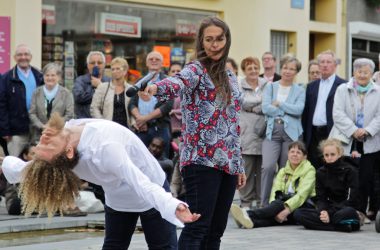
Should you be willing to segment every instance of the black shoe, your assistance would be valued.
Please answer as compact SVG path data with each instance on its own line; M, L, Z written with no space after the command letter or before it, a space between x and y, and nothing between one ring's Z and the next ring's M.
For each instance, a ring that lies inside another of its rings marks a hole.
M352 232L353 230L352 231L352 226L350 225L338 225L335 227L336 231L345 232Z

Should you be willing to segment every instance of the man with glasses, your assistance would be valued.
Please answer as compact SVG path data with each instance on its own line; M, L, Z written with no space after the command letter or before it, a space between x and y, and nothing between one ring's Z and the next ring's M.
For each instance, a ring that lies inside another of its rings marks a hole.
M160 137L164 139L165 145L164 155L168 158L169 154L171 136L170 127L170 118L169 114L172 109L174 101L170 100L166 102L159 102L155 96L146 96L143 92L139 92L138 95L134 96L131 100L128 108L135 120L133 126L137 136L142 140L147 147L148 147L154 137ZM156 72L155 77L148 84L153 84L167 77L162 71L163 57L158 51L152 51L147 55L146 64L150 74L152 72Z
M274 53L267 51L269 52L265 52L262 57L262 64L264 69L264 73L259 75L260 77L264 78L267 82L272 83L270 82L275 82L281 79L281 76L275 72L276 68L276 57L272 54Z
M0 136L6 140L9 154L13 156L18 156L26 144L28 144L30 135L29 126L30 122L29 117L29 110L33 92L39 86L43 84L43 78L41 72L30 65L32 58L31 49L25 44L21 44L16 47L14 58L17 65L7 72L1 77L0 84Z
M80 76L76 78L73 89L73 93L75 105L75 114L76 118L91 118L90 107L95 90L101 82L108 82L112 79L104 75L105 61L105 57L103 53L99 51L91 51L88 55L86 60L87 64L88 73Z

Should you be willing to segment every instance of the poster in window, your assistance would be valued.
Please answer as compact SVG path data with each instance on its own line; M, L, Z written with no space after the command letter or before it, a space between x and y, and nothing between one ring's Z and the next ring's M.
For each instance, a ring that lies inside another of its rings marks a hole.
M169 67L170 65L170 50L171 52L170 46L154 46L153 49L153 51L156 51L160 53L163 57L163 62L162 66L165 67Z

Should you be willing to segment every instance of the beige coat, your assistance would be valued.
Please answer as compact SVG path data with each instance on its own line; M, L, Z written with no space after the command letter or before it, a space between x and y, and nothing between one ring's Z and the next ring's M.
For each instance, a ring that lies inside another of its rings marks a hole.
M97 87L93 96L91 105L90 110L92 118L111 120L112 122L113 116L115 88L112 82L111 83L107 82L103 82ZM125 96L125 107L127 114L128 126L132 125L131 124L130 117L131 117L128 111L128 106L130 99L129 97ZM133 86L128 83L124 82L125 89L124 93L129 88Z
M43 86L39 86L34 92L32 97L31 106L29 112L29 116L31 123L32 128L33 140L38 140L43 127L48 121L47 117L47 113L43 88ZM55 97L52 105L52 109L51 113L57 112L67 121L74 117L74 103L72 94L69 90L61 86L59 86L57 93Z
M241 140L242 154L249 155L262 155L262 144L263 138L261 138L256 134L254 132L254 126L255 122L259 119L259 116L264 116L261 108L263 87L265 86L265 81L263 78L259 78L259 86L257 90L253 90L251 86L247 83L245 78L240 81L239 87L242 94L242 107L240 119L241 136Z

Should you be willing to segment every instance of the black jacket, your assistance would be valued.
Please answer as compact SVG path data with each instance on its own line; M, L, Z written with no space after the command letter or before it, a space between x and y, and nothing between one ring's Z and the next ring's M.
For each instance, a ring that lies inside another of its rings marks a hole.
M26 105L26 90L23 82L19 78L17 72L17 68L16 66L10 70L3 75L2 76L0 82L0 136L9 136L18 135L22 134L29 133L29 112ZM35 78L37 87L43 85L43 75L36 69L32 67L31 70Z
M327 164L317 170L316 178L317 208L319 211L326 210L330 215L335 213L338 210L344 207L349 206L357 209L359 201L359 188L358 171L344 156L332 164Z

